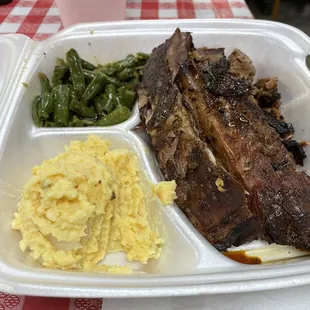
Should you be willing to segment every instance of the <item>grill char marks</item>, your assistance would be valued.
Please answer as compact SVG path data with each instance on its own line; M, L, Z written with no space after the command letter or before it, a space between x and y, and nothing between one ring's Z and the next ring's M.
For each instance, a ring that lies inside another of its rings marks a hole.
M219 250L224 250L232 245L238 245L258 237L262 232L262 228L256 218L248 209L244 188L239 181L224 170L220 163L215 161L203 134L203 127L193 114L183 92L177 87L176 78L178 76L178 84L182 83L180 79L179 69L182 64L187 61L187 57L192 48L191 36L187 33L182 34L178 28L171 38L154 50L144 69L143 81L139 93L139 106L141 118L146 124L146 128L152 139L152 143L160 166L164 175L167 180L175 179L177 183L177 203L200 233ZM191 88L197 81L197 77L193 77L193 81L186 79L182 82L187 84L186 88Z

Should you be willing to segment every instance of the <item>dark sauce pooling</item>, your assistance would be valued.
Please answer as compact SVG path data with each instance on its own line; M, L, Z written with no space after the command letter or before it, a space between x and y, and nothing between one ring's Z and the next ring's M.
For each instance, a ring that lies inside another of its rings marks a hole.
M222 252L225 256L231 259L240 263L247 264L260 264L262 263L261 259L257 257L253 257L246 255L246 252L241 250L242 251L228 251Z

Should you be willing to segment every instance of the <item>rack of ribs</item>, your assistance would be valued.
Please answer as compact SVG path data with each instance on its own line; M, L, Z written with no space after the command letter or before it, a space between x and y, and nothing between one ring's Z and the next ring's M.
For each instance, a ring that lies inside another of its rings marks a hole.
M199 121L194 118L192 113L185 102L186 98L178 86L177 79L180 68L188 58L188 54L193 48L192 39L189 33L181 33L178 29L171 38L155 49L145 67L142 84L139 90L139 106L141 118L152 140L152 144L162 171L166 180L177 180L177 203L192 223L208 241L220 250L224 250L232 245L238 245L257 238L262 234L263 230L255 215L249 210L245 189L241 182L231 174L227 172L220 162L218 162L211 151Z
M171 38L154 50L144 69L143 79L139 92L139 106L141 118L152 140L152 144L165 178L169 180L175 179L177 183L177 203L195 227L219 250L224 250L232 245L238 245L256 238L264 238L268 241L310 250L310 179L306 173L297 171L293 155L288 151L287 142L282 140L293 133L293 127L267 112L254 97L255 89L268 82L274 88L274 80L262 80L253 86L253 80L255 69L249 58L237 49L227 59L223 49L194 48L191 35L177 29ZM273 91L272 96L277 99Z

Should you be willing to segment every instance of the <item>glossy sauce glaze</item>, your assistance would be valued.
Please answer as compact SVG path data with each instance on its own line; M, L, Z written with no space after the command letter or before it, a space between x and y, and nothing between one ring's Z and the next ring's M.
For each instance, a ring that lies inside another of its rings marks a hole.
M247 264L261 264L262 262L260 258L259 257L249 256L247 255L245 251L241 250L239 251L230 251L222 252L225 256L231 259L240 263Z

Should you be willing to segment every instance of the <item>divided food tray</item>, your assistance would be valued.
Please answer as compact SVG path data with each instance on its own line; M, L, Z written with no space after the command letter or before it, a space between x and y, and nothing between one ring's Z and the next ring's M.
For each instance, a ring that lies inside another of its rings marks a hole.
M27 59L25 56L28 50L29 46L32 42L29 38L23 35L4 35L0 37L0 92L0 102L3 103L3 95L4 95L8 85L16 83L16 76L21 73L21 68L27 63Z
M85 140L89 134L97 134L111 140L113 148L128 148L136 153L147 176L155 183L163 179L145 133L129 131L140 122L137 105L133 110L131 118L122 124L104 128L36 128L32 121L30 104L34 96L40 92L37 72L43 72L51 77L57 56L62 58L70 48L75 48L83 58L91 62L102 64L123 58L130 53L143 52L147 53L170 37L176 27L193 33L195 46L226 47L228 52L237 47L251 58L257 69L257 77L277 76L279 80L279 90L283 98L283 116L295 125L296 132L295 137L299 140L310 140L310 73L305 63L306 56L310 54L310 39L297 29L282 24L262 21L216 20L165 21L145 21L85 24L71 27L42 42L35 42L21 35L0 36L0 202L0 233L1 237L0 258L0 290L8 293L51 296L106 297L134 297L187 295L238 292L271 289L310 283L310 262L307 258L264 265L244 265L231 260L220 253L199 234L175 204L162 208L155 203L151 208L151 212L160 216L162 224L162 234L165 240L163 253L159 260L150 262L141 268L144 273L129 275L114 275L51 270L39 266L29 259L27 253L21 253L18 244L21 234L11 230L10 224L20 198L22 187L31 175L30 169L44 160L55 156L73 140L80 139ZM310 162L307 158L304 169L310 173ZM120 255L112 259L118 262L124 258Z

